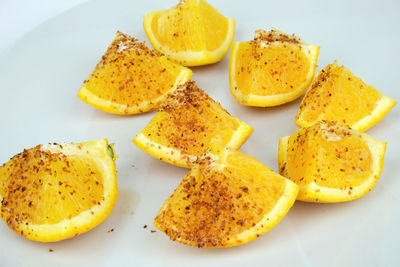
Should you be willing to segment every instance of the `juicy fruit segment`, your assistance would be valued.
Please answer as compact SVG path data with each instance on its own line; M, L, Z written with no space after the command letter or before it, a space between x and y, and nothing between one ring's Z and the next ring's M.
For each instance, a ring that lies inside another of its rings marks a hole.
M249 137L253 130L252 128L237 118L232 116L198 87L193 81L189 81L170 94L151 121L133 140L136 145L146 152L155 157L172 164L184 167L191 167L198 158L209 151L211 145L218 143L221 148L226 146L236 149Z
M233 45L230 62L230 89L232 94L238 102L245 105L266 107L284 104L297 98L306 91L313 79L319 52L319 46L308 44L293 35L288 35L275 29L268 32L261 30L256 30L254 40L245 42L235 42Z
M79 98L88 104L107 112L124 115L141 113L158 108L168 92L173 91L178 85L187 81L191 77L192 71L169 60L165 57L150 49L143 43L139 43L138 40L120 32L117 32L116 36L104 55L91 74L84 82L78 94Z
M156 227L167 234L172 239L188 245L208 248L221 247L229 247L246 243L259 237L278 223L293 205L298 191L298 186L267 168L255 159L236 151L224 150L223 154L217 155L209 155L199 160L197 165L186 175L181 183L161 208L154 222Z
M371 127L381 120L397 102L383 95L373 87L365 83L343 66L338 66L336 61L326 67L321 71L302 101L296 119L296 124L302 127L306 127L311 125L318 121L324 120L331 121L336 121L341 124L346 125L358 131L364 131Z
M321 121L309 127L301 129L291 136L280 139L278 159L280 174L290 179L300 186L300 192L298 196L298 200L313 202L336 202L353 200L362 196L371 190L379 178L382 170L385 151L386 143L375 139L365 134L356 131L346 126L342 126L334 122Z
M0 185L1 217L12 230L29 239L44 242L59 241L85 232L93 228L103 221L110 213L117 199L117 185L116 178L115 157L111 146L109 146L107 139L96 141L72 144L56 144L40 145L24 151L11 159L0 167Z
M204 0L181 0L179 4L169 9L150 12L144 16L144 29L154 49L165 55L169 58L186 66L196 66L214 63L222 59L228 51L233 40L235 24L233 18L227 18L222 15L213 7Z

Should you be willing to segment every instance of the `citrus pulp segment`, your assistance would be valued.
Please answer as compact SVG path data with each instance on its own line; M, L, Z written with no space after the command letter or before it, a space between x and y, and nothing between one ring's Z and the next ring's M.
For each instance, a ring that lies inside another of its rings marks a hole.
M386 142L377 140L366 134L358 132L348 127L332 122L321 121L309 127L301 129L291 136L280 138L278 159L280 174L290 179L300 186L300 191L297 199L310 202L336 202L353 200L362 196L371 190L379 179L382 169L386 146Z
M91 74L84 82L78 93L78 97L83 101L92 106L101 110L111 113L125 115L141 113L158 108L168 92L175 90L178 85L184 83L189 80L192 74L191 70L169 60L165 57L150 49L143 43L138 42L138 40L118 31L114 39L104 55Z
M255 159L240 152L224 149L222 154L216 155L209 154L201 158L185 177L175 191L161 208L154 222L156 227L167 234L172 239L188 245L207 248L228 247L244 244L253 240L264 234L278 223L293 205L298 192L298 186L289 180L275 173Z
M116 201L118 195L115 161L116 157L112 147L106 139L96 141L67 144L55 144L39 145L16 155L0 167L0 183L1 217L11 229L22 236L35 241L50 242L66 239L83 233L93 228L102 222L110 213Z
M232 43L234 35L235 23L232 18L227 18L222 15L213 7L204 0L181 0L179 4L169 9L150 12L144 16L144 29L154 49L171 59L185 66L196 66L210 64L220 61L227 53Z
M235 99L243 105L265 107L280 105L291 101L297 98L306 91L313 79L319 53L319 46L308 44L293 35L289 35L274 29L268 32L261 30L256 30L254 40L245 42L234 42L232 49L229 70L230 90Z
M362 132L373 126L385 116L396 103L396 101L384 95L372 86L365 83L344 66L338 66L336 61L320 71L317 77L308 91L302 101L296 117L296 124L303 128L311 125L318 121L324 120L331 121L336 121L341 124L349 126L354 129Z

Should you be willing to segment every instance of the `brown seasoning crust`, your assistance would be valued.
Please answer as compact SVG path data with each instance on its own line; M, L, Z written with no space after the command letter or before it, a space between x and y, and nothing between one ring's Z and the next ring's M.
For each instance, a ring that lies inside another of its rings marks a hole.
M154 50L150 49L146 46L145 42L139 42L139 40L121 32L118 30L115 38L108 48L106 52L102 57L100 61L96 66L95 70L103 67L115 61L119 55L123 52L127 51L131 52L134 51L138 55L160 56L162 55Z
M260 29L255 31L255 34L254 41L259 42L263 42L269 44L269 43L278 42L288 43L295 44L299 44L301 43L299 38L297 38L294 34L290 35L284 34L272 29L268 32Z
M206 106L209 107L211 105L207 102L212 102L217 103L213 99L208 96L204 91L199 88L193 80L191 80L180 86L175 91L169 94L166 100L160 108L160 111L164 111L170 114L172 113L176 113L177 110L182 108L186 110L192 108L196 109L201 113L202 103L207 103ZM220 106L223 111L227 112L227 111Z
M195 81L189 81L180 86L173 92L169 94L158 111L167 115L165 119L159 122L155 125L153 130L157 136L166 136L167 142L166 146L180 150L184 154L188 154L200 156L206 152L209 146L210 140L214 138L219 138L219 135L224 136L226 130L226 136L229 136L229 132L234 130L238 127L240 122L237 118L233 117L218 103L209 97L204 91L197 87Z

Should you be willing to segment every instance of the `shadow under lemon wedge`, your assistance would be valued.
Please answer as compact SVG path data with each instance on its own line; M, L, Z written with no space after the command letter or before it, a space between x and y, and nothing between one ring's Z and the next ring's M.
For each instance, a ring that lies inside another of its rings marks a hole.
M317 61L319 53L319 46L308 44L296 36L287 34L272 28L269 32L262 30L256 30L254 40L243 42L235 42L232 48L229 68L230 90L235 99L241 104L250 106L265 107L280 105L294 100L303 94L307 90L313 79L317 65Z
M218 155L210 153L200 158L197 163L184 178L173 194L169 197L159 211L154 221L154 225L174 240L190 246L195 246L204 248L229 247L244 244L258 238L277 224L286 214L294 203L298 192L298 185L272 171L255 159L240 152L228 149L223 149Z
M178 85L184 83L189 80L192 74L191 70L169 60L164 56L146 47L144 42L140 43L137 39L131 37L118 31L114 39L101 59L93 71L84 82L78 93L79 98L86 103L98 109L111 113L123 115L142 113L158 108L164 99L167 93L175 90Z
M186 66L199 66L214 63L219 61L226 55L229 50L233 40L235 27L235 21L231 18L227 18L222 15L213 7L204 0L182 0L175 6L165 10L160 10L151 12L145 15L143 24L147 37L155 50L165 55L172 60Z
M300 189L297 199L302 201L313 202L334 202L349 201L361 197L373 189L381 174L386 146L386 142L380 141L370 136L334 122L321 121L309 127L298 130L294 135L280 138L278 155L279 173L299 185Z
M102 222L111 212L117 199L118 194L115 161L116 157L112 147L106 139L80 143L39 145L26 150L16 155L0 167L0 185L1 217L11 229L20 235L31 240L45 242L53 242L69 238L88 231Z
M137 134L133 141L140 149L157 158L164 161L178 166L190 168L196 162L198 157L201 156L209 150L212 139L220 139L221 146L225 146L235 149L240 147L247 139L253 131L253 128L230 114L198 87L194 81L189 81L185 84L180 86L168 95L165 101L147 126Z
M373 126L383 118L395 105L396 101L384 95L372 86L365 83L344 66L339 66L336 61L320 71L317 77L301 102L296 118L296 124L301 127L312 126L315 122L323 120L330 121L336 121L341 124L362 132Z

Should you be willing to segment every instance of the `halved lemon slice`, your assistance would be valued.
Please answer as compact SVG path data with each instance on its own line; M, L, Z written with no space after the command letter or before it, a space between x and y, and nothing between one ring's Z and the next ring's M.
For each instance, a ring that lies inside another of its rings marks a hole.
M386 142L377 140L366 134L358 132L346 126L342 126L334 122L321 121L312 126L298 130L296 133L289 137L284 137L280 139L278 160L279 164L280 174L292 180L300 186L300 191L297 199L310 202L336 202L353 200L362 196L372 190L379 178L382 170L386 146Z
M306 91L313 79L319 53L319 46L308 44L293 35L289 35L274 29L268 32L261 30L256 30L254 40L245 42L234 42L231 54L229 75L230 81L230 91L237 101L243 105L265 107L280 105L291 101L297 98Z
M254 129L237 118L232 116L216 102L197 86L194 81L189 81L170 94L148 125L142 130L138 134L133 140L136 145L144 151L155 157L172 164L184 167L191 167L197 159L210 149L212 139L218 139L219 144L223 147L237 148L244 143Z
M220 61L227 53L232 43L234 35L235 21L231 18L227 18L222 15L213 7L204 0L181 0L178 5L169 9L150 12L144 16L144 29L154 49L171 59L185 66L196 66L210 64Z
M296 117L296 124L303 128L311 125L318 121L324 120L331 121L336 121L341 124L349 126L354 129L362 132L373 126L385 116L396 103L396 101L384 95L373 87L365 83L344 66L338 66L337 61L322 69L313 83L310 89L306 94L302 101Z
M154 222L156 227L167 234L171 239L185 244L204 248L229 247L244 244L253 240L264 234L278 223L290 209L296 198L298 191L298 186L289 180L275 173L255 159L240 152L225 149L218 155L209 154L200 159L190 172L186 175L181 183L161 208Z
M143 43L139 43L138 40L118 31L115 38L98 64L79 90L78 96L81 100L94 107L110 113L125 115L141 113L158 108L168 92L175 90L178 85L184 83L189 80L192 74L191 70L184 67L169 60L165 57L150 49Z
M40 145L24 151L11 159L0 167L0 185L1 217L11 229L22 236L35 241L50 242L66 239L83 233L93 228L99 224L110 214L117 199L118 194L115 161L116 157L112 147L106 139L81 143Z

